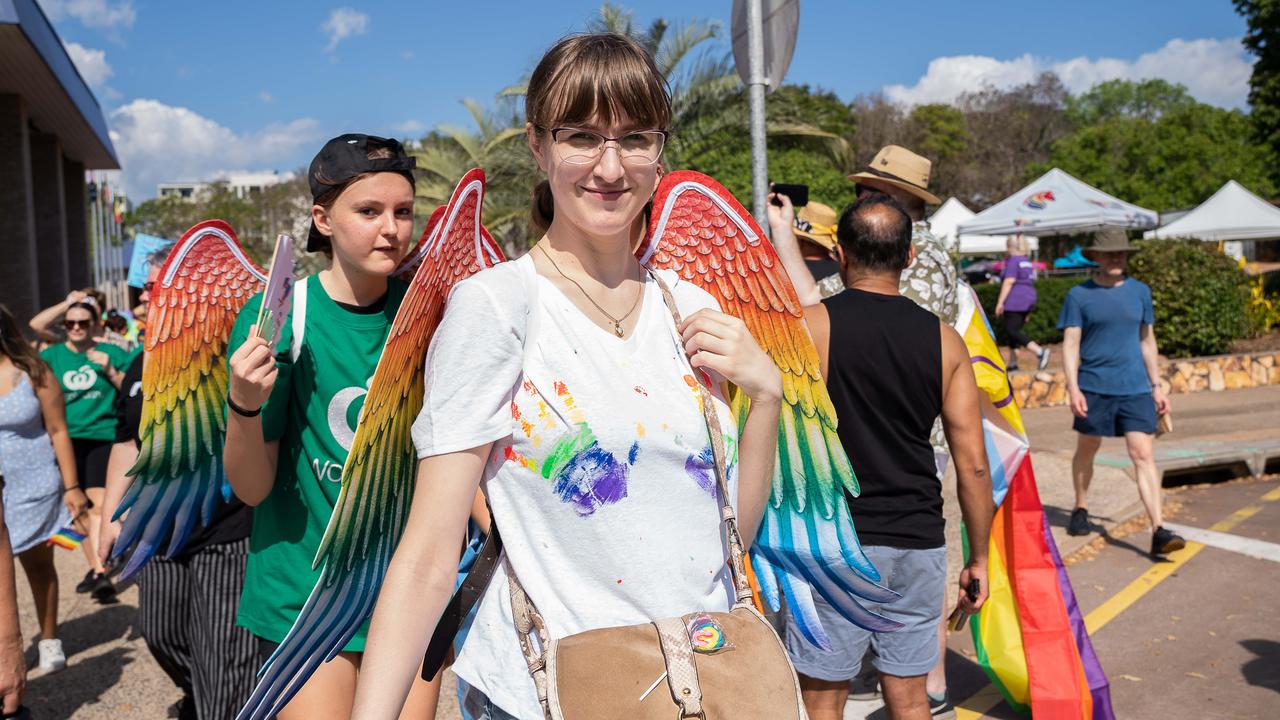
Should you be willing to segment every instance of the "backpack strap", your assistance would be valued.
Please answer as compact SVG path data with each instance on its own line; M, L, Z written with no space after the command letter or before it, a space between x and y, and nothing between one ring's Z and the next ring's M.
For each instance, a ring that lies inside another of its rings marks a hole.
M291 363L296 363L300 355L305 326L305 322L307 302L307 291L310 278L306 278L301 282L296 284L292 301L290 359Z

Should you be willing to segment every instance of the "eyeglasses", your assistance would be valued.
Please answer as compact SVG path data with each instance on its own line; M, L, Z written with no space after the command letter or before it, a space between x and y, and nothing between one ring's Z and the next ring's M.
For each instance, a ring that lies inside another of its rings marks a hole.
M581 165L591 164L600 158L607 143L612 142L616 145L621 163L637 166L653 165L661 155L668 133L660 130L634 131L619 137L609 137L587 129L564 127L550 129L554 145L562 161L570 164Z
M92 326L92 320L87 319L85 320L74 320L66 319L63 323L65 328L69 329L73 329L80 327L87 329Z

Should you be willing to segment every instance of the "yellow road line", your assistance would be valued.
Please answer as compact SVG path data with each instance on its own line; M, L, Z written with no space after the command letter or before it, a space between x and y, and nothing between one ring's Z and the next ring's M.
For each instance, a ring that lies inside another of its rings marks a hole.
M1206 546L1189 541L1184 549L1168 554L1166 562L1157 563L1128 585L1092 611L1085 618L1086 631L1091 635L1099 630L1148 592L1179 569ZM994 685L989 684L956 706L957 720L977 720L1002 702L1003 697ZM1241 508L1208 529L1224 533L1263 510L1262 503L1280 500L1280 486L1260 497L1257 503Z

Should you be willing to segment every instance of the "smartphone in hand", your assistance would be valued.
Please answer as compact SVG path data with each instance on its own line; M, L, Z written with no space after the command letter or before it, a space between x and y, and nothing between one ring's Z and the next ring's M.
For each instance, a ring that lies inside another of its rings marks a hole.
M791 201L793 207L798 208L807 206L809 198L809 187L804 184L773 183L771 186L771 192L781 195L787 196ZM774 204L781 206L780 202L774 201Z
M951 631L956 632L962 630L967 622L970 614L957 606L948 619L948 625ZM980 584L978 578L972 578L965 590L966 594L971 603L976 602L980 593Z

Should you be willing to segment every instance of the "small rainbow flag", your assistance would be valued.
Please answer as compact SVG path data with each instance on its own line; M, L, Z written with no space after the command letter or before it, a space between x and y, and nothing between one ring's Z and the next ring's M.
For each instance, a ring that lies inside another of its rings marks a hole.
M73 550L78 548L85 538L84 534L77 532L73 527L64 527L52 536L46 542L50 545L55 545L68 550Z

